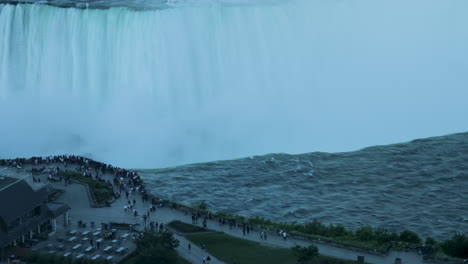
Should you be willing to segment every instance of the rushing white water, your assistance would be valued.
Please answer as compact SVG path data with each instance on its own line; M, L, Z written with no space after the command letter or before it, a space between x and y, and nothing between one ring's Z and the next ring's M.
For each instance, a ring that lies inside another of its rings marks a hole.
M392 0L333 1L327 0L295 0L289 1L267 1L254 5L212 4L145 11L137 11L119 7L102 10L63 8L40 5L0 5L0 157L9 157L66 153L84 154L100 160L128 167L158 167L200 161L223 159L274 152L345 151L373 145L468 130L468 109L466 99L468 95L468 2L463 0Z

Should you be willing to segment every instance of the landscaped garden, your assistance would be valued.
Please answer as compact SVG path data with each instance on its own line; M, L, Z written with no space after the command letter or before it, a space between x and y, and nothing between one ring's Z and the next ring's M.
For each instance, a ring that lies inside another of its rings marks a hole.
M112 199L112 192L110 187L107 183L99 181L91 177L83 176L81 173L72 171L59 171L57 175L68 179L78 181L84 184L88 185L90 192L95 204L103 204L108 200Z

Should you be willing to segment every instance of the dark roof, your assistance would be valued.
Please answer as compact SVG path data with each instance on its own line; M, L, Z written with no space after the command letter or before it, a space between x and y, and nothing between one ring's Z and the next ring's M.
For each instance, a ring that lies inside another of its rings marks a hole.
M59 203L47 203L47 207L49 215L50 216L54 218L56 218L66 212L71 209L68 205L69 204Z
M48 196L48 192L46 188L42 188L36 192L29 185L25 180L21 180L7 187L0 190L0 201L3 203L0 207L0 216L6 224L23 215L28 211L33 209L42 202L47 201Z
M5 187L17 181L19 180L16 178L7 177L3 176L0 176L0 191Z

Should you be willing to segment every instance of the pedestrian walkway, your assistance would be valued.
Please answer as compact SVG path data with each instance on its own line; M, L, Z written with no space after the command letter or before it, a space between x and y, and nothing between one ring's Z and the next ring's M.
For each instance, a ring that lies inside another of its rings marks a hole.
M135 208L141 215L147 212L150 207L149 203L142 200L141 195L137 194L130 195L128 199L123 194L114 202L111 207L92 208L84 185L75 183L67 185L60 183L50 183L56 188L65 190L65 194L58 198L57 202L65 202L72 208L69 213L74 222L80 220L87 222L103 223L112 222L121 222L135 224L139 224L141 228L145 225L145 221L140 217L134 217L132 213L125 210L125 205L128 204L128 200L136 202ZM260 232L251 232L244 235L241 228L231 227L228 225L222 225L214 220L208 220L207 227L212 230L223 232L229 235L254 241L271 246L288 248L297 244L303 246L311 245L312 244L318 247L320 254L337 258L352 260L357 260L357 256L364 256L366 262L371 263L380 264L393 263L398 254L397 252L391 252L385 256L376 255L363 252L359 252L344 248L338 247L324 243L317 243L291 237L288 237L285 241L279 234L273 233L268 233L268 240L260 239ZM148 221L156 221L165 225L171 221L177 220L191 224L191 214L187 214L182 211L164 207L158 209L154 212L150 212L150 217ZM187 249L188 241L183 237L176 235L176 238L180 240L180 246L176 249L180 255L193 263L201 263L202 259L207 253L193 244L190 251ZM399 256L404 263L420 264L424 263L422 256L412 252L400 252ZM111 180L115 177L111 174L106 174L101 176L107 180ZM223 263L212 256L211 255L212 263ZM50 167L59 167L63 168L62 164L51 164ZM73 166L68 165L68 170L73 170ZM46 177L42 180L45 181Z

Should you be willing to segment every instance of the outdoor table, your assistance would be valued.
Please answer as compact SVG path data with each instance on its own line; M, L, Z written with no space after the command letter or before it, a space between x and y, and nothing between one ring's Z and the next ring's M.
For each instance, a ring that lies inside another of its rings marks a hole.
M92 260L96 260L100 258L102 256L98 254L94 256L90 259Z
M63 256L66 257L70 256L72 254L70 252L66 252L66 254L65 252Z
M122 254L126 251L126 248L122 247L121 247L115 251L117 252L115 253Z
M89 246L89 247L85 249L85 252L91 252L93 250L93 246Z
M56 252L57 251L51 250L47 253L51 254L55 254Z
M85 257L84 256L84 254L80 254L75 257L78 259Z
M102 233L99 231L97 231L93 233L93 236L98 236Z
M122 235L122 239L125 239L129 237L130 235L127 233L126 233Z
M74 236L70 238L69 237L68 242L75 242L77 238Z
M48 249L49 248L53 248L53 244L47 244Z
M111 261L113 258L113 256L108 256L107 255L106 260Z
M87 230L88 231L84 231L82 234L82 236L86 236L91 232Z
M63 250L64 249L64 245L63 244L59 244L57 247L58 250Z
M77 234L77 230L72 230L69 232L69 235L75 236L73 235Z
M103 230L100 228L96 228L97 233L98 232L101 232Z
M84 242L87 242L89 239L86 237L82 238L83 243Z
M107 246L106 249L105 247L103 251L106 252L106 253L111 251L113 247L111 246Z
M113 244L118 244L119 240L115 239L110 242Z
M100 243L104 240L101 238L96 240L97 243Z
M80 249L82 245L80 244L75 245L73 248L72 246L72 250L76 250Z

